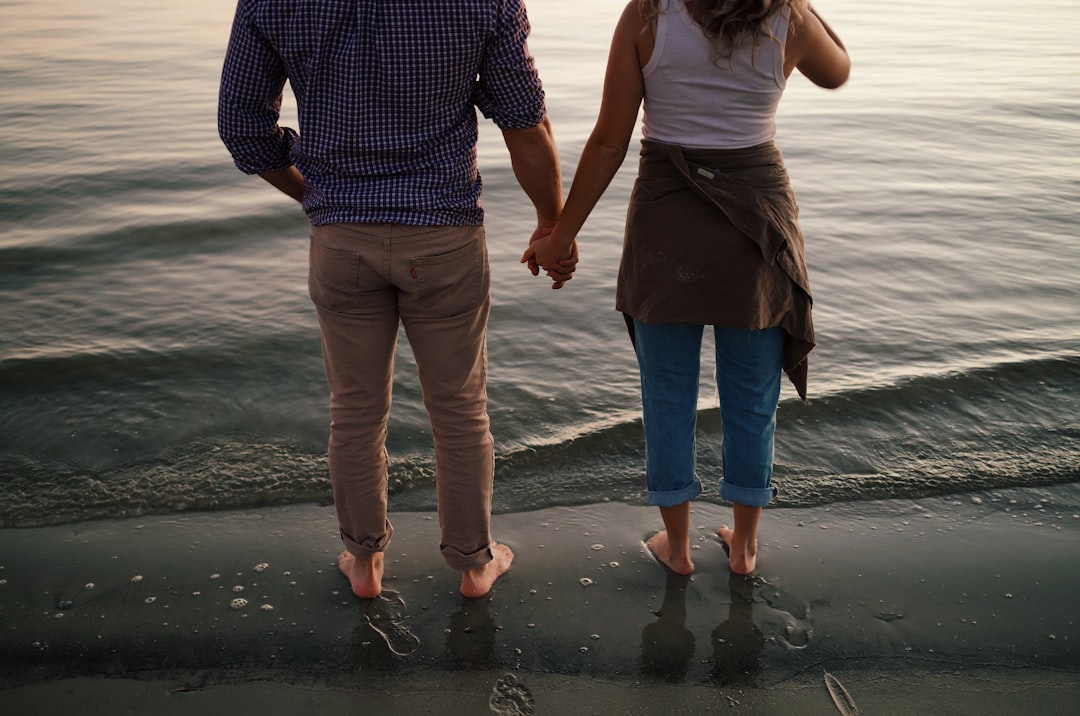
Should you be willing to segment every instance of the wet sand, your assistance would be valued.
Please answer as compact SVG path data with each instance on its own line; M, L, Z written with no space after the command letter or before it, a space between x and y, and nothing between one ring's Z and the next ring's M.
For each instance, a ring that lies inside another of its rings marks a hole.
M50 713L77 708L86 713L354 713L358 710L399 714L702 713L724 712L838 714L823 677L835 675L862 713L985 713L993 709L1052 714L1070 712L1080 700L1080 637L1075 606L1080 587L1080 485L946 497L766 511L757 574L752 580L731 575L714 528L731 517L725 507L703 504L694 507L696 575L689 579L672 574L653 561L640 542L661 525L655 509L606 503L495 516L495 535L516 551L515 565L486 599L466 600L457 593L458 576L440 563L434 514L398 513L382 598L365 602L354 598L334 562L339 549L332 508L310 505L0 531L0 708L6 713Z

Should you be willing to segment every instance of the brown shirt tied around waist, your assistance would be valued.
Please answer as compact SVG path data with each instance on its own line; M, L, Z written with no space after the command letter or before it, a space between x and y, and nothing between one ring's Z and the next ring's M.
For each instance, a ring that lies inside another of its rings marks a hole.
M754 330L779 326L785 330L784 369L802 399L806 397L809 352L816 345L811 314L812 298L804 256L804 239L798 224L798 209L779 150L772 142L744 149L694 149L644 139L642 145L638 177L631 196L616 295L616 309L644 323L691 323Z

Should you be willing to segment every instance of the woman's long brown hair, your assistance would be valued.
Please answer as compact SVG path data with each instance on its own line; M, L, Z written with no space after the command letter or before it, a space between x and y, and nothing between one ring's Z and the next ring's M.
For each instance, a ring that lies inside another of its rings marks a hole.
M771 37L766 22L772 15L785 7L791 7L795 21L807 6L807 0L683 0L689 13L702 28L711 43L714 59L729 58L735 46L744 41L755 39L762 35ZM653 21L659 12L659 0L639 0L642 16L647 21ZM680 0L669 0L674 3ZM770 38L777 41L781 38Z

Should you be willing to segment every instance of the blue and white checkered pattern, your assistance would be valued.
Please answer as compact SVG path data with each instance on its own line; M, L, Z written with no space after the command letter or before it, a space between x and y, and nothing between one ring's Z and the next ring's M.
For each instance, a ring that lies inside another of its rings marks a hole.
M250 174L296 166L305 177L305 208L313 224L351 222L426 225L476 225L484 221L480 202L481 182L476 162L477 108L503 130L536 127L546 114L543 91L526 43L530 27L522 0L239 0L221 81L218 118L219 132L238 168ZM300 133L278 126L283 90L287 80L297 101Z

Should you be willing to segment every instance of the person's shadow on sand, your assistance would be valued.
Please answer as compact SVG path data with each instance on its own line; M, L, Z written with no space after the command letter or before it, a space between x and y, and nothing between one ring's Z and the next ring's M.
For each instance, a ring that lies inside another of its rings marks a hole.
M754 578L732 573L729 578L730 607L727 620L716 627L712 633L713 654L712 665L712 676L719 686L755 686L761 669L760 658L766 642L764 634L755 623L753 617L754 590L758 583Z
M495 642L496 625L489 612L488 608L490 597L486 596L476 599L462 598L461 606L451 617L446 633L446 659L451 668L486 668L496 665Z
M658 619L644 628L642 638L640 674L667 682L678 682L685 678L688 672L695 649L695 640L692 632L686 628L686 599L690 576L678 574L665 568L667 578L663 603L659 610L655 612Z

